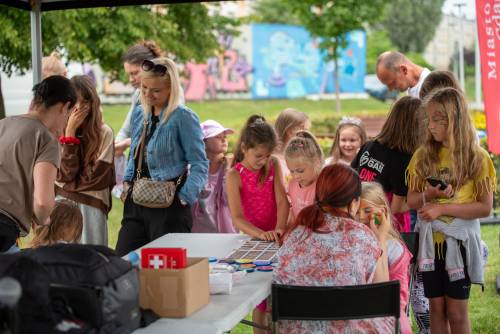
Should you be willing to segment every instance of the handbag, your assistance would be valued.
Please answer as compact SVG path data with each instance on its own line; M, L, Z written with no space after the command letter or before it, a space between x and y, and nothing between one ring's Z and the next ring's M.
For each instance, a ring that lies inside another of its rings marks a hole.
M149 122L145 119L140 143L139 150L136 149L134 158L140 157L138 162L136 179L132 187L132 199L135 204L150 208L166 208L170 207L174 200L177 188L181 183L184 172L179 176L176 182L172 181L156 181L149 178L141 177L141 173L143 157L143 153L145 142L147 128Z

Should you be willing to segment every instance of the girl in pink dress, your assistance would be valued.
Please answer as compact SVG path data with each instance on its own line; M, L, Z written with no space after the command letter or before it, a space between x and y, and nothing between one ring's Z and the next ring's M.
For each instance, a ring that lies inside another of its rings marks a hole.
M412 329L406 311L409 299L409 266L412 255L401 238L395 227L396 222L390 211L390 205L383 189L379 183L373 182L363 182L360 207L359 212L359 221L369 225L369 216L375 214L385 215L391 223L389 233L387 240L388 255L389 275L389 280L400 280L400 314L401 334L412 334Z
M241 133L235 152L232 169L227 173L227 192L231 214L234 226L243 232L255 238L268 241L279 241L280 237L284 231L288 217L289 207L282 181L281 169L278 160L271 155L277 144L276 135L272 126L268 124L262 116L253 115L248 120ZM253 321L266 327L266 303L262 303L253 311ZM254 330L255 333L261 333L261 330Z
M305 207L313 204L315 195L316 181L321 171L323 160L323 154L322 150L313 134L307 131L299 131L289 142L285 150L285 159L292 178L288 183L287 188L287 193L291 209L289 220L291 223L296 218L301 210Z

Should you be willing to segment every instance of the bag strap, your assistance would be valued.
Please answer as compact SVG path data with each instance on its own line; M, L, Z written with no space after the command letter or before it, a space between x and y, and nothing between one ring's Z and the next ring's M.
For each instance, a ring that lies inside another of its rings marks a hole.
M149 123L149 121L144 116L143 123L143 129L141 135L139 147L138 151L136 147L134 158L137 162L137 157L139 156L140 157L138 162L136 163L138 164L137 169L136 180L140 179L141 178L141 174L143 157L143 153L145 142L146 134Z

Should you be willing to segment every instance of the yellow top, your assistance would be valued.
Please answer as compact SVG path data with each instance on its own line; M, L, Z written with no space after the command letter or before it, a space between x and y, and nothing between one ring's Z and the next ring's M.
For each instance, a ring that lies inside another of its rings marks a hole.
M487 151L480 147L480 153L483 157L481 171L477 178L468 180L458 189L455 189L453 198L435 198L430 202L443 204L448 203L468 203L476 201L478 195L484 191L489 192L496 191L496 172L492 161ZM416 171L416 166L422 153L422 148L420 148L414 153L406 171L406 182L410 190L418 192L424 192L426 187L426 180L421 178ZM447 182L450 180L450 168L451 160L449 148L442 147L439 152L438 175L431 175ZM434 241L441 244L444 240L444 236L439 233L434 233ZM439 219L449 224L454 217L440 216Z

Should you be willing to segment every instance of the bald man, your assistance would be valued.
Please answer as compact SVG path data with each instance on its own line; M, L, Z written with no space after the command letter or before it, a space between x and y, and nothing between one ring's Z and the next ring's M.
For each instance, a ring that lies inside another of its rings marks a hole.
M415 64L400 52L392 51L387 51L379 55L376 66L376 73L379 80L391 90L397 89L402 92L406 91L411 96L418 98L422 83L430 72L430 70Z

